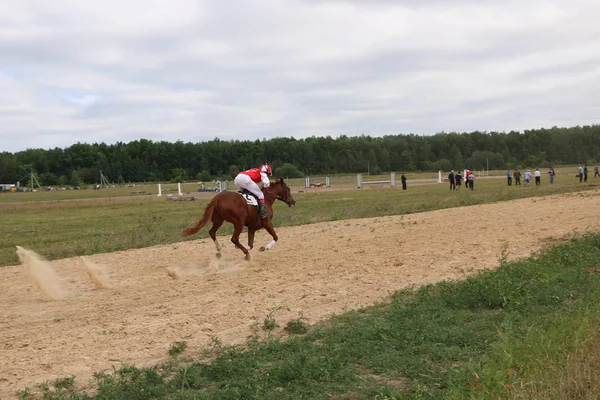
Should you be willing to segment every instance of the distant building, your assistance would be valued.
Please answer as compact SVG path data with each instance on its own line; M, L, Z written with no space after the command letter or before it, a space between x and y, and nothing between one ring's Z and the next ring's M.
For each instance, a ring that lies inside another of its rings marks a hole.
M16 185L14 184L0 184L0 191L8 191L15 192L16 190Z

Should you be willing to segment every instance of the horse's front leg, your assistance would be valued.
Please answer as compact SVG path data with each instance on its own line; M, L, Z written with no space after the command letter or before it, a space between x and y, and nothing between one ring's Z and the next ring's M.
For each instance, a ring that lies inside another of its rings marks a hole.
M271 249L277 242L278 238L278 237L272 224L270 220L264 220L263 225L263 226L268 233L272 236L273 240L270 242L265 246L260 247L259 251L263 251Z

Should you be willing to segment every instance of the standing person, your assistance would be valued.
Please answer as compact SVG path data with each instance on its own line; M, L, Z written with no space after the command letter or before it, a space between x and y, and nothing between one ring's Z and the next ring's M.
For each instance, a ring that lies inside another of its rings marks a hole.
M584 171L582 166L580 166L578 170L579 182L581 183L583 180L583 175Z
M521 174L519 170L517 169L515 169L514 173L515 185L518 186L516 185L520 186L521 184L520 177L521 179Z
M234 184L240 189L246 189L257 197L258 200L259 212L261 218L267 218L271 213L265 209L265 202L264 195L258 185L262 181L264 189L270 187L270 182L269 178L272 174L272 170L266 161L260 167L247 170L239 173L234 180Z
M459 190L461 186L462 182L462 178L463 178L459 170L455 175L455 178L456 190Z
M407 190L407 179L404 173L402 173L401 178L402 188L403 190Z
M588 170L587 165L584 165L583 173L584 175L584 182L587 182L588 176Z
M537 167L534 173L535 177L535 182L536 186L540 186L541 184L541 173Z
M529 184L531 177L531 172L528 170L527 169L524 175L525 186L529 186Z
M595 173L594 175L594 179L596 176L600 177L599 168L597 164L596 164L594 168Z
M506 174L507 176L507 180L508 186L511 186L512 184L512 176L511 171L512 170L508 169Z
M456 190L455 178L455 174L453 170L449 173L448 178L450 185L450 190Z
M550 179L550 184L553 184L554 182L555 175L556 175L554 170L551 166L548 172Z
M469 171L468 172L468 185L470 190L474 190L474 185L475 175Z

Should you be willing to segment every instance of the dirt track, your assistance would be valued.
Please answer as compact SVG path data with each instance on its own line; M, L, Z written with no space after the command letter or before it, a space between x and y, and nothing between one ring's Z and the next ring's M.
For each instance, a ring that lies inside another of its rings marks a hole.
M275 318L282 326L300 313L312 323L343 310L371 304L399 288L447 279L460 279L481 269L495 267L506 242L509 258L526 256L543 246L547 237L559 237L598 229L600 221L599 191L586 192L443 210L412 215L341 221L278 229L280 241L273 250L263 253L253 250L253 262L244 264L240 253L224 238L224 256L216 273L207 266L215 251L212 242L206 239L170 245L92 256L87 259L105 266L114 288L97 290L88 277L81 259L73 258L51 262L69 293L68 300L48 301L31 283L21 266L0 268L0 399L10 398L17 390L36 383L75 374L80 384L87 382L93 372L128 363L146 366L168 358L167 350L174 341L187 340L191 355L216 335L225 343L244 343L255 321L261 323L270 311L282 305L290 309L275 312ZM271 240L263 231L257 234L257 248ZM179 275L180 279L173 279L166 273L169 267Z

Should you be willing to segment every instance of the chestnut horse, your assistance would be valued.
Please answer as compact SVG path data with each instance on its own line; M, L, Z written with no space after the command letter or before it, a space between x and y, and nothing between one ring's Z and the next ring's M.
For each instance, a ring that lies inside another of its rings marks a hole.
M268 250L276 244L278 238L271 221L273 213L272 206L275 200L281 200L291 207L295 205L290 189L285 183L283 179L279 179L266 188L262 188L265 198L265 208L271 213L269 217L261 219L258 212L258 207L248 204L245 199L239 192L227 191L218 193L205 208L204 213L199 220L191 224L182 231L182 236L189 236L196 233L210 221L212 221L212 227L208 232L214 242L217 250L216 257L221 258L221 246L217 240L216 233L225 221L232 223L234 229L231 241L238 248L244 252L246 260L250 260L249 250L253 248L254 236L256 231L262 228L266 229L273 239L269 244L259 249L261 251ZM239 238L244 226L248 227L248 247L240 243Z

